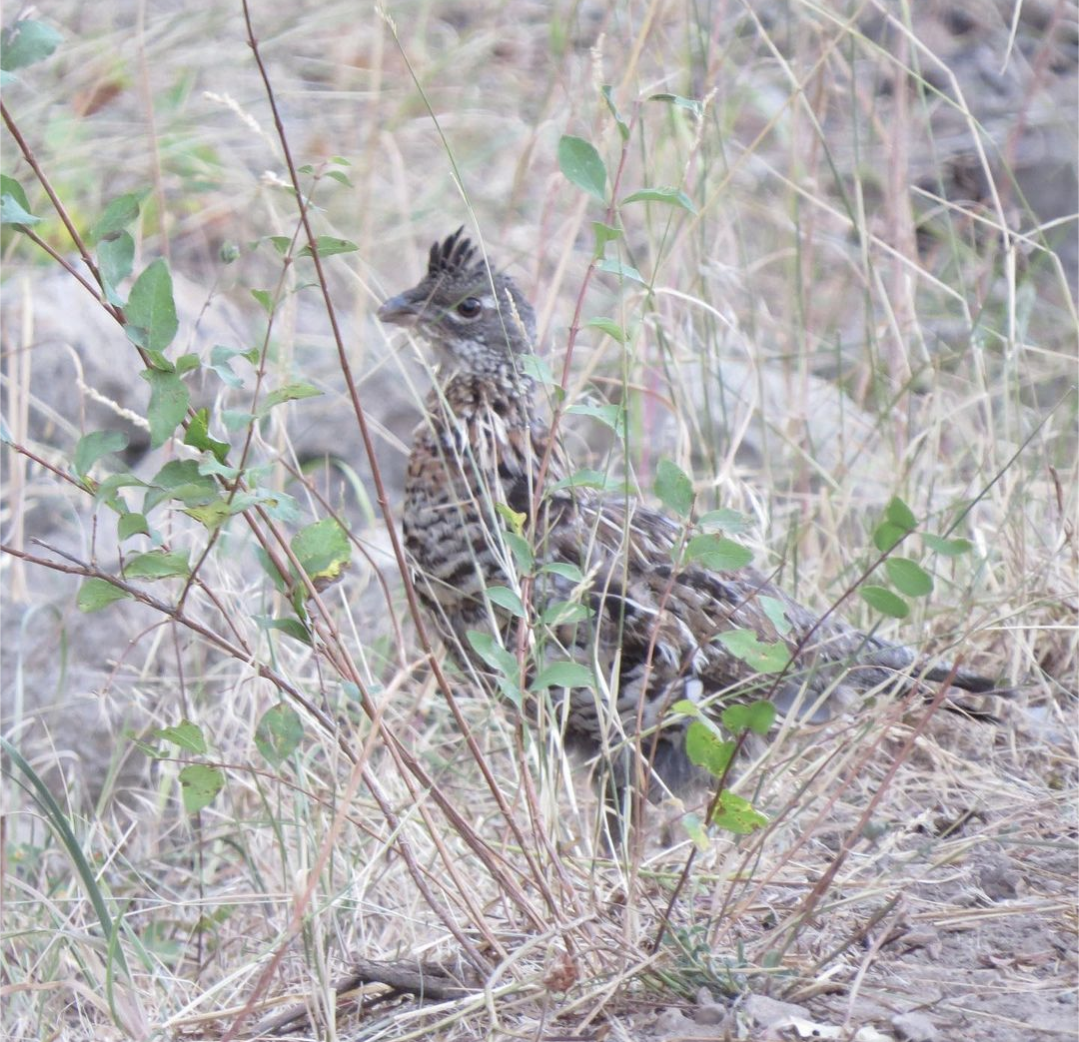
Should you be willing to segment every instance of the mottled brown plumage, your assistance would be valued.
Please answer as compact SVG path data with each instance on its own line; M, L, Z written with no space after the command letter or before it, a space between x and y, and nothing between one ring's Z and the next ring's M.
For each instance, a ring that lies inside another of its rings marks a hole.
M834 615L822 621L750 567L724 573L695 565L672 566L672 553L682 528L665 515L623 497L558 486L567 469L557 448L551 451L541 496L533 486L548 448L549 429L537 414L534 383L522 363L532 353L535 329L532 309L510 277L489 268L459 231L431 248L427 274L416 287L386 302L378 312L381 320L413 328L439 351L440 380L426 401L426 416L415 432L406 485L402 528L420 596L451 654L463 665L489 676L491 669L474 649L470 630L493 635L511 652L527 648L530 677L553 661L572 660L595 669L595 685L549 690L567 741L592 753L604 753L623 786L645 760L651 763L651 779L676 788L693 772L683 748L687 718L667 712L678 699L721 704L728 699L775 695L788 701L802 691L807 705L833 688L861 691L911 683L912 676L939 682L950 677L950 666L922 664L911 651L859 632ZM527 633L519 634L520 619L484 594L493 587L523 590L507 530L510 513L526 516L525 530L535 556ZM774 693L774 677L759 675L715 638L734 629L751 630L762 642L783 642L796 660ZM969 691L988 692L991 681L957 670L951 684Z

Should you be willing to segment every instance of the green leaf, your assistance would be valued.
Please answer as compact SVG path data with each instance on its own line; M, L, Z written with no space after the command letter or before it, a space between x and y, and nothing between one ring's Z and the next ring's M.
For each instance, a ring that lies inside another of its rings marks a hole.
M224 482L233 482L244 473L239 468L220 463L212 454L197 461L200 475L208 475L221 478ZM263 467L251 467L245 472L250 478L256 471L261 471Z
M649 101L656 101L668 103L675 107L687 110L699 117L702 113L703 109L701 102L694 99L687 98L673 93L657 93L648 98Z
M545 606L540 615L540 619L544 624L553 626L573 624L589 620L593 616L593 612L585 605L577 601L568 601L566 602L553 602Z
M775 720L776 710L773 704L765 700L759 700L748 704L727 706L723 711L721 716L723 724L731 733L738 734L746 730L762 736L767 735Z
M111 474L98 484L94 491L94 497L95 503L106 503L112 508L122 512L127 509L122 498L115 495L120 489L128 487L147 487L145 482L128 473Z
M251 505L251 497L238 495L230 501L222 496L216 498L210 502L184 508L183 512L197 521L210 531L217 529L231 517Z
M266 313L272 315L273 311L273 299L272 294L268 291L256 289L251 289L250 292L253 298L262 306Z
M786 606L777 598L766 595L762 595L757 598L760 605L780 636L786 636L792 630L792 625L786 614Z
M253 479L256 474L261 472L264 468L260 466L249 468L243 472L239 468L220 463L214 455L210 455L198 460L198 471L200 475L207 475L220 478L226 482L232 482L245 473L247 477ZM251 491L238 495L254 495Z
M187 577L190 573L190 562L187 554L182 551L167 552L157 550L134 556L126 562L124 573L127 578L159 579L180 576Z
M276 619L265 616L257 616L256 621L260 628L267 631L276 631L281 632L309 646L313 646L310 630L303 622L295 618L284 618Z
M603 161L594 146L584 139L568 135L561 138L558 148L558 156L559 166L564 176L575 185L601 202L606 202L606 186L607 174Z
M701 818L698 814L688 813L682 816L681 822L687 834L699 852L706 853L710 846L708 835Z
M498 514L507 524L509 531L517 535L522 535L524 531L524 527L528 515L523 512L515 511L507 505L502 503L495 503L495 509Z
M762 642L753 631L746 629L736 629L719 634L716 640L727 648L730 653L760 673L780 673L787 665L790 659L788 648L782 642L770 643Z
M278 767L298 748L303 735L303 722L297 711L284 702L279 702L265 712L258 723L254 737L256 747L260 753L274 768Z
M77 607L79 611L86 613L96 612L119 600L129 598L130 594L101 578L87 578L80 587L77 597Z
M39 223L42 219L31 214L16 202L11 195L4 193L0 198L0 225L12 225L18 227L29 227Z
M545 359L538 355L528 354L517 359L517 364L521 372L535 380L542 385L547 387L556 386L557 384L549 365Z
M285 493L259 486L255 490L256 500L271 518L292 525L296 524L301 516L299 505L295 498Z
M712 824L727 831L740 835L750 834L767 825L768 821L767 817L758 811L745 799L726 790L720 795L711 819Z
M499 643L491 634L476 630L468 630L465 637L473 649L483 662L494 670L498 677L499 688L507 699L518 709L522 706L524 698L518 682L519 668L516 658Z
M51 860L54 854L65 858L62 873L46 884L50 890L62 879L74 890L78 888L80 904L84 899L93 908L100 927L100 933L86 922L86 928L94 930L95 938L118 938L124 929L121 920L123 913L119 908L114 921L110 911L115 892L102 877L102 860L89 850L84 850L88 837L66 797L62 808L39 773L23 757L18 748L7 738L0 734L0 752L4 760L4 773L9 776L8 785L15 785L33 801L35 818L40 813L41 823L51 831L46 846L31 848L35 854L43 854ZM109 973L128 980L132 972L127 965L124 954L127 943L108 946ZM10 845L4 855L14 861L15 839L4 837ZM21 779L10 778L13 766L22 775ZM25 843L31 836L20 833L18 839ZM20 875L30 867L19 867ZM4 872L10 871L16 867L12 863ZM51 872L48 867L42 866L40 871ZM30 803L24 812L31 813ZM125 934L125 943L131 935Z
M720 739L712 730L698 719L688 725L685 738L687 756L693 764L705 768L711 776L718 778L722 777L732 758L737 744L733 741Z
M521 618L525 617L525 611L519 596L513 590L503 586L495 586L486 588L486 594L491 603L508 611L511 615Z
M699 717L701 713L700 707L695 703L688 699L680 699L670 706L669 712L679 715L685 715Z
M154 737L175 745L182 750L202 755L208 751L208 745L201 728L185 718L180 724L165 728L155 729L151 732Z
M878 525L873 533L873 542L877 549L886 554L903 540L908 533L909 530L886 521Z
M663 458L658 462L653 490L662 503L681 517L688 517L692 508L695 496L691 480L676 463L669 459Z
M492 634L476 630L470 630L465 634L471 646L485 663L505 675L513 676L517 674L519 668L516 658L495 639Z
M604 317L597 317L591 319L586 322L586 326L590 328L595 328L600 330L621 344L625 344L628 337L626 331L616 322L612 319Z
M126 303L117 290L118 285L132 273L135 244L131 235L125 231L100 243L97 248L98 268L104 282L106 296L109 303L122 307Z
M608 477L604 472L590 468L583 468L554 483L551 489L556 490L568 488L593 488L603 490L610 490L614 487L618 487L619 483Z
M899 619L906 618L909 613L909 607L901 598L885 587L874 585L860 587L859 592L863 599L875 610L885 615Z
M702 529L719 528L729 535L747 532L752 528L752 523L746 516L738 511L728 508L705 512L699 519L699 524Z
M199 460L169 460L153 477L150 483L153 487L168 493L169 498L178 499L186 506L209 503L217 497L217 483L199 472Z
M108 454L122 450L128 445L128 435L121 431L95 431L87 434L80 438L75 447L73 463L76 472L80 478L85 478L95 463Z
M176 365L166 357L163 352L150 349L144 349L148 363L148 367L160 372L172 374L176 372Z
M146 369L139 374L150 384L151 394L147 414L150 426L152 448L159 448L164 444L184 419L189 401L189 389L182 379L174 373L167 373L152 369Z
M350 188L354 187L353 184L346 174L341 171L331 170L326 172L325 176L334 180L344 186Z
M327 257L337 254L352 252L359 250L358 245L346 239L329 236L318 236L314 241L320 258ZM305 245L298 255L302 257L309 257L313 254L309 245Z
M690 198L682 191L672 186L663 186L639 190L622 199L622 205L638 201L657 202L680 207L694 215L698 212L696 207Z
M3 194L12 196L13 200L23 209L29 211L30 205L24 190L19 182L15 179L6 175L0 174L0 190Z
M140 210L140 195L128 193L115 198L108 203L102 215L87 233L90 245L96 245L121 233L138 218Z
M931 576L927 573L913 560L902 557L890 557L885 562L885 568L891 582L902 593L911 597L925 597L933 591L934 585Z
M300 383L291 383L283 386L267 394L258 407L256 414L257 418L262 418L274 407L287 401L298 400L321 395L323 392L308 384Z
M526 538L513 532L503 532L502 537L512 554L518 570L523 574L529 574L534 566L534 554L531 546Z
M185 353L176 359L174 366L174 370L177 375L182 375L199 368L201 362L197 354L193 353Z
M885 514L887 521L906 532L914 530L917 525L917 519L905 502L900 497L894 497L886 507Z
M351 545L341 525L334 518L324 518L305 527L290 541L293 552L312 581L319 580L334 581L348 564L351 556Z
M51 26L43 22L27 19L17 19L0 34L0 69L10 72L40 62L52 54L62 40L61 34Z
M737 571L752 562L753 553L748 548L728 538L711 534L703 534L692 538L686 547L685 556L688 561L697 562L707 568L718 571Z
M20 184L14 179L5 175L0 175L0 224L10 224L26 226L31 226L40 222L43 219L34 215L30 212L30 205L26 195Z
M288 251L292 243L291 237L280 235L267 236L267 239L278 254L284 256Z
M929 549L943 556L948 557L959 556L973 551L973 543L964 538L950 539L926 533L921 537Z
M184 810L190 814L194 814L211 803L225 783L225 777L219 769L202 764L190 764L179 773Z
M584 581L585 575L581 568L575 564L563 562L553 562L544 565L541 569L541 573L547 573L557 575L575 583L580 583Z
M628 124L615 105L613 98L613 87L610 85L604 85L601 89L601 93L605 101L610 112L614 118L621 137L623 141L628 140L630 132Z
M127 321L125 332L129 339L138 346L154 351L164 351L172 341L178 329L178 324L173 295L171 274L164 259L158 257L139 276L132 287L125 310Z
M606 259L598 262L596 266L598 270L615 275L622 279L634 281L647 286L647 282L636 268L611 259Z
M253 413L237 410L228 410L226 409L221 411L221 420L226 430L232 432L243 430L249 426L256 418Z
M257 363L258 354L255 350L247 351L228 348L222 345L215 345L211 350L209 367L217 374L226 385L233 388L239 388L243 387L243 381L233 370L231 366L231 360L238 356L247 360L252 364Z
M200 451L210 451L219 462L223 463L227 456L230 447L228 443L215 440L208 434L208 409L204 408L198 410L188 426L183 443Z
M270 557L261 546L254 546L254 551L256 558L278 592L282 594L286 592L288 584L285 576L283 576Z
M588 688L594 686L594 675L591 669L579 663L570 661L558 661L550 664L543 668L536 677L532 684L533 690L544 690L552 687L571 688L583 687Z
M148 522L142 513L128 511L123 513L118 522L118 536L120 541L124 541L138 534L149 534Z
M622 237L622 230L600 222L592 222L595 241L594 258L599 259L604 256L607 244Z
M625 429L625 407L615 404L603 404L582 403L571 406L567 411L572 414L589 416L599 421L612 430L617 436L622 437Z
M143 513L148 515L153 508L165 499L177 499L189 507L207 504L218 498L217 486L213 479L199 473L199 464L197 460L173 460L163 466L151 481L143 505Z

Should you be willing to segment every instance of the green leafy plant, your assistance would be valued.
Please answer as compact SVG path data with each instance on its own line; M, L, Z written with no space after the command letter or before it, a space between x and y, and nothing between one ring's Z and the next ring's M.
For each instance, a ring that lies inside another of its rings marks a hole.
M934 590L933 578L918 561L892 552L911 536L919 534L927 550L942 557L955 557L970 553L974 546L966 539L952 539L928 533L918 533L918 522L913 512L902 499L895 497L888 504L883 518L873 531L873 542L880 554L884 573L895 591L877 583L868 582L859 587L860 595L870 607L884 615L900 619L908 616L910 608L906 598L927 598Z

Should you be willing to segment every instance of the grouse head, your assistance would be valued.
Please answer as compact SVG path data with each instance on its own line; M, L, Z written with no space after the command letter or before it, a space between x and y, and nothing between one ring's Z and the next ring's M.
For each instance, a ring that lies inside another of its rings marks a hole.
M535 335L535 321L532 308L511 278L488 268L469 239L463 236L462 227L441 242L431 245L426 275L415 287L386 301L377 312L380 321L413 328L439 350L455 371L481 376L495 375L514 365L515 356L532 352Z

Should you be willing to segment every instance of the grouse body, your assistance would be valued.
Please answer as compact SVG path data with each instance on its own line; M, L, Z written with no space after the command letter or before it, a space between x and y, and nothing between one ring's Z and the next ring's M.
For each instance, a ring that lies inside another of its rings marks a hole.
M417 286L385 302L377 313L382 321L412 328L439 352L440 378L426 401L426 415L415 431L408 467L402 523L418 594L452 657L475 673L491 675L491 656L476 633L495 638L511 655L526 650L530 680L550 662L572 660L592 670L593 684L549 690L567 743L605 758L625 786L643 764L663 787L678 788L693 771L683 747L688 717L668 712L680 699L709 704L772 694L775 677L762 676L717 638L733 630L748 630L764 643L785 645L794 660L781 681L787 697L800 690L807 704L837 686L860 691L930 680L978 693L993 690L993 682L947 665L922 663L912 651L858 631L833 613L822 620L749 566L729 572L674 561L685 526L627 497L567 484L568 468L537 410L536 388L527 363L536 336L533 310L511 277L491 269L460 230L431 247L426 275ZM511 596L489 592L500 587L526 595L528 624ZM521 561L520 536L527 537L533 562Z

